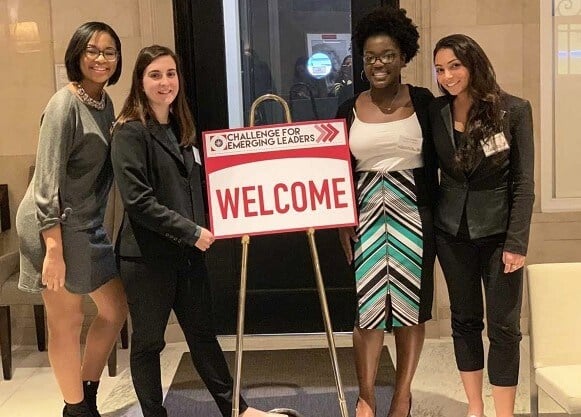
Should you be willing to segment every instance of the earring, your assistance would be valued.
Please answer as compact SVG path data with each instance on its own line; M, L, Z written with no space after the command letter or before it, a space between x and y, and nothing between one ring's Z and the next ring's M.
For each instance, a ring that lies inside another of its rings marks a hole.
M366 79L364 70L362 70L360 76L361 80L365 82L366 80L367 82L367 77Z

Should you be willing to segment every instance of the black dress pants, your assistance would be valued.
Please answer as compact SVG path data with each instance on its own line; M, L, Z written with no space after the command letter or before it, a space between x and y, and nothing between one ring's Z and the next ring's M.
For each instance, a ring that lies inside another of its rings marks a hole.
M490 343L488 358L488 373L491 384L498 386L515 386L518 382L520 352L519 347L521 338L520 325L520 317L522 297L523 268L511 273L505 274L502 256L505 234L476 239L460 236L454 236L437 229L436 234L437 255L443 270L448 289L451 308L452 333L457 366L460 371L476 371L484 368L484 352L482 338L484 311L482 288L483 286L486 305L487 331Z
M207 271L201 256L199 261L178 269L171 269L151 266L138 259L121 259L120 264L120 274L126 291L133 330L131 342L130 365L134 387L143 412L144 417L166 417L167 413L163 405L160 363L160 353L165 345L164 335L171 310L173 309L187 341L194 365L224 417L231 416L232 408L233 381L222 351L216 337L212 322L212 304L208 281ZM240 413L246 410L247 406L241 397L240 402Z

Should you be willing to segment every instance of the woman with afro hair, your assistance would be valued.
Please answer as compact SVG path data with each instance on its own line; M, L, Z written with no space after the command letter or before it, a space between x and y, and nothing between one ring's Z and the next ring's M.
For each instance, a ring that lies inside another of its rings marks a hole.
M370 88L340 106L337 117L346 119L349 127L349 144L354 163L359 226L339 229L340 239L348 261L354 264L357 296L357 314L353 337L359 392L355 417L373 417L376 411L375 382L385 331L393 331L396 344L396 378L394 395L389 410L388 417L405 417L411 415L412 398L411 384L423 345L426 321L431 318L433 290L433 269L435 254L432 215L433 194L437 186L436 166L433 160L428 108L434 96L428 89L400 83L401 70L417 54L419 34L416 27L403 9L377 8L361 19L356 26L353 37L364 64L363 75L369 80Z

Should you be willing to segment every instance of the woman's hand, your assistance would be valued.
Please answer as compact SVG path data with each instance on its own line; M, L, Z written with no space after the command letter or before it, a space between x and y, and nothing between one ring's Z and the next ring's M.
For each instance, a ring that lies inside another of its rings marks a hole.
M57 291L65 285L66 265L62 253L48 251L44 258L42 273L42 282L47 288L49 290Z
M346 227L340 228L338 230L340 242L346 256L347 262L350 266L353 260L353 254L351 241L356 242L358 241L355 231L353 227Z
M57 291L64 286L66 274L66 266L63 254L62 236L61 229L61 225L58 224L50 228L42 231L42 234L46 249L46 253L43 262L42 278L42 283L47 286L48 291L49 290Z
M504 273L507 274L516 271L524 266L525 261L525 257L526 256L506 251L503 251L502 259L504 264Z
M202 251L205 251L214 243L215 239L213 235L208 229L201 227L201 233L199 239L196 241L195 246Z

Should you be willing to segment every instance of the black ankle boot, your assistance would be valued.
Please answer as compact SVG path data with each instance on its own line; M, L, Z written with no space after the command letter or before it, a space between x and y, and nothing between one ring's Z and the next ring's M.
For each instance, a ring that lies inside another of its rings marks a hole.
M65 405L62 412L63 417L94 417L91 411L84 400L82 402L75 404L70 404L65 402Z
M83 381L84 399L86 403L92 414L92 417L101 417L98 411L97 406L97 392L99 385L99 381Z

